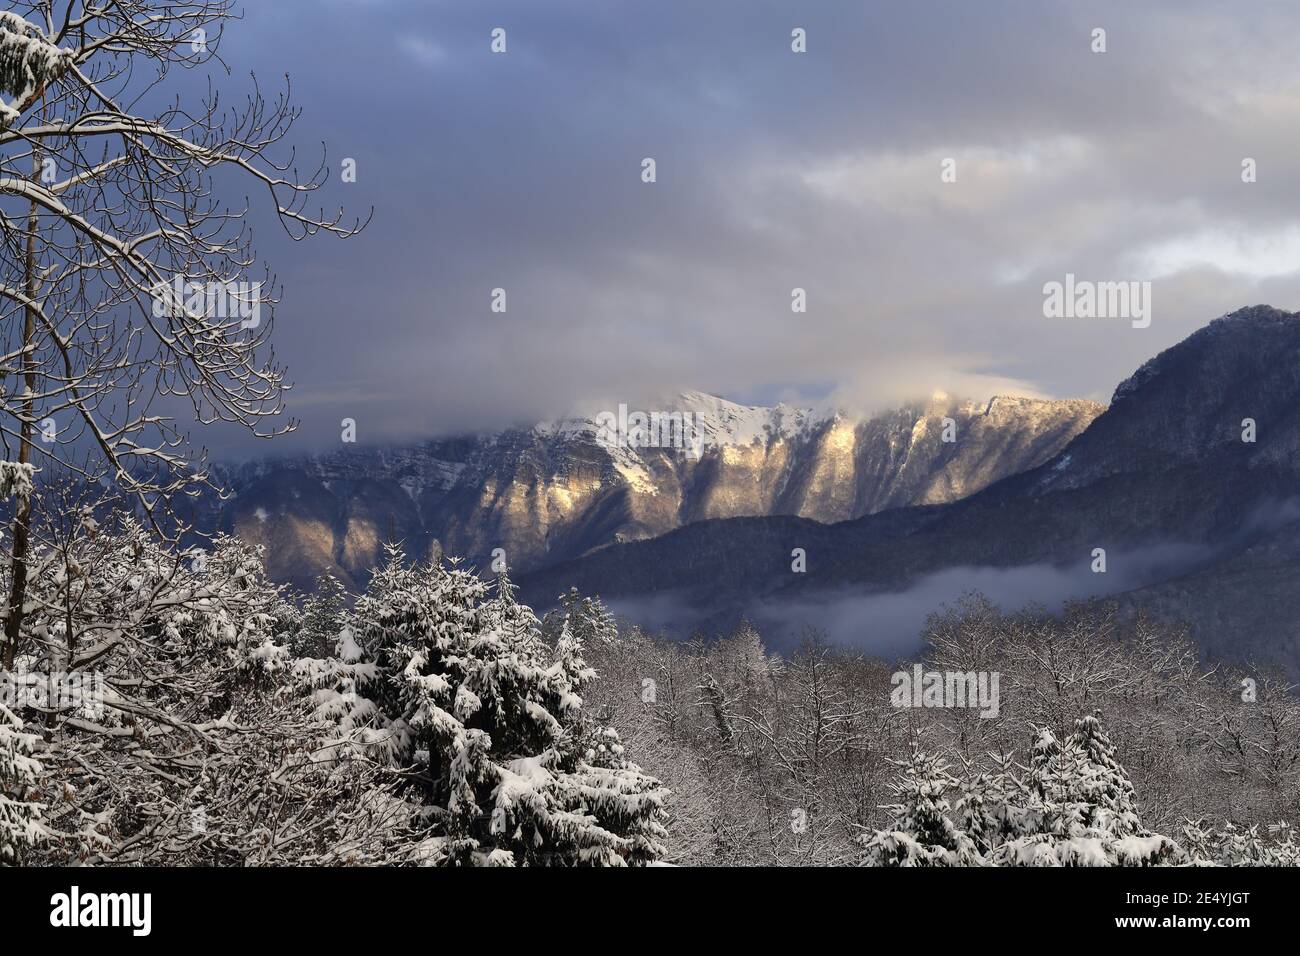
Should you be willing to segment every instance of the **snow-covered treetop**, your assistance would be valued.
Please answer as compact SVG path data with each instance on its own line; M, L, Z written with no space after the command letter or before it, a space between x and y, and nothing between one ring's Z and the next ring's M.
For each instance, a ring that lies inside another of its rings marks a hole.
M60 47L49 41L39 27L12 11L0 11L0 94L10 94L11 100L7 102L0 95L0 124L6 125L18 119L24 110L36 97L44 86L57 77L71 65L74 51Z
M19 463L7 461L0 461L0 501L15 496L21 499L29 497L31 493L34 468L30 463Z

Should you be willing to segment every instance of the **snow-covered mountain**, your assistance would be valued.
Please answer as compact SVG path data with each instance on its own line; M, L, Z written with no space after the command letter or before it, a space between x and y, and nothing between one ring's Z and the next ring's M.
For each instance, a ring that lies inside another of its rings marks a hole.
M881 415L860 418L840 411L742 405L699 392L685 392L654 409L677 427L636 432L636 409L586 417L569 418L501 432L387 448L351 447L312 457L252 462L218 472L234 496L210 521L266 546L272 576L305 587L326 568L354 586L363 582L389 539L403 539L409 554L454 553L484 568L501 547L512 570L525 571L573 558L611 544L653 537L694 521L741 516L796 515L830 523L907 505L949 502L1044 462L1084 430L1104 409L1096 403L1001 397L977 404L940 395Z

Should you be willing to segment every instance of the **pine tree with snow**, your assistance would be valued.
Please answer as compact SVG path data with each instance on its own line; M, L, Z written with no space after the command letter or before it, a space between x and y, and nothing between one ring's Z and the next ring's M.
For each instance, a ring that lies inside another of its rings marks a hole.
M1259 835L1257 827L1240 828L1229 822L1225 826L1219 840L1219 854L1225 865L1236 866L1259 866L1266 860L1266 852Z
M1070 738L1071 745L1081 751L1093 772L1085 782L1084 800L1092 807L1086 824L1121 834L1136 832L1140 827L1132 784L1127 773L1115 757L1116 751L1096 715L1087 715L1077 720Z
M532 611L514 600L514 588L503 575L494 589L456 562L410 567L399 549L393 548L356 606L357 646L373 674L359 686L374 707L369 726L371 747L403 772L405 797L418 803L429 830L418 849L426 862L441 865L622 865L650 863L661 854L663 789L623 757L616 738L586 726L579 690L595 675L582 660L582 642L563 628L554 648L544 641Z
M895 817L892 827L860 838L863 865L893 867L922 866L960 866L978 864L979 856L974 841L957 825L948 797L959 790L958 781L949 774L945 761L921 750L918 741L913 740L909 759L896 763L905 769L901 782L891 787L900 799L900 803L886 807Z
M542 626L531 607L519 603L517 599L518 588L510 580L507 573L503 571L498 574L492 596L485 602L485 614L490 625L499 630L511 640L527 640L532 638Z
M953 805L953 817L957 826L970 837L982 858L999 845L1020 832L1023 826L1026 786L1017 775L1013 756L1008 753L989 754L990 766L986 769L978 769L970 762L964 761L964 773L959 783L958 796Z
M1289 827L1283 823L1270 828L1274 843L1262 837L1257 826L1243 828L1228 822L1218 831L1206 830L1195 824L1185 825L1183 847L1187 861L1194 864L1239 867L1279 866L1296 865L1296 848Z
M1296 841L1295 828L1288 822L1283 822L1267 825L1267 831L1272 842L1267 848L1265 859L1266 865L1295 867L1300 864L1300 845Z
M1064 840L1068 851L1069 841L1083 833L1087 808L1083 800L1084 787L1091 772L1082 753L1068 742L1063 746L1049 728L1036 728L1026 780L1023 805L1019 809L1016 829L1008 835L1010 839L993 850L993 861L999 865L1056 865L1061 862L1057 852Z
M313 593L304 601L300 624L292 639L290 647L296 657L310 657L321 658L336 652L341 633L346 624L346 613L347 589L328 569L317 577Z
M990 768L979 771L967 763L961 782L950 775L946 764L919 751L915 741L901 781L895 788L903 802L888 809L895 813L894 827L859 839L867 865L1144 866L1168 864L1185 858L1177 843L1142 827L1133 797L1133 787L1097 717L1084 717L1076 723L1073 733L1063 743L1047 727L1035 728L1029 764L1020 778L1010 754L994 754ZM1243 846L1219 852L1219 856L1248 851Z
M553 644L557 641L562 630L567 627L569 633L582 644L587 646L615 642L618 637L617 625L612 614L597 597L583 597L575 587L558 597L559 606L547 614L543 629L548 641Z
M1048 728L1036 728L1027 780L1026 801L1019 818L1018 832L992 851L990 859L995 865L1034 866L1148 866L1171 862L1182 854L1174 840L1143 828L1133 803L1131 782L1115 757L1114 749L1095 717L1085 717L1076 722L1073 734L1062 744Z

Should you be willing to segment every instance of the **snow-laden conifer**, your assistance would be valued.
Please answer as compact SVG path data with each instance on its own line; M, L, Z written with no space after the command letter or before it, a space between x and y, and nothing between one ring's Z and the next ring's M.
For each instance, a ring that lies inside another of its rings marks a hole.
M659 857L664 791L624 757L616 733L588 726L583 714L581 689L595 674L582 660L582 641L563 627L554 648L544 640L534 613L514 599L513 587L503 575L493 588L454 560L434 565L409 566L400 548L390 547L386 564L376 572L355 610L357 658L352 667L367 667L352 683L356 695L343 719L353 742L402 772L405 794L429 829L418 850L426 862L442 865L618 865L647 863Z
M974 842L954 821L950 798L958 792L958 781L948 773L948 766L943 760L924 752L914 739L908 759L897 764L904 770L901 782L891 786L901 802L884 808L895 816L890 829L876 832L863 840L864 864L876 866L962 866L979 862Z

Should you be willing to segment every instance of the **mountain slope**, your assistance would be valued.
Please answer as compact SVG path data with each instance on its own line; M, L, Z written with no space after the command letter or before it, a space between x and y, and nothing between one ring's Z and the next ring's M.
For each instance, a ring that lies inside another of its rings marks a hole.
M814 602L832 594L899 592L951 569L1085 569L1079 592L1133 591L1131 603L1142 604L1142 594L1168 614L1184 606L1191 618L1206 594L1237 594L1216 599L1224 609L1216 635L1200 634L1203 645L1235 657L1262 656L1296 667L1294 617L1242 612L1250 602L1251 552L1292 525L1288 501L1300 493L1300 316L1259 305L1222 317L1153 359L1117 388L1111 407L1067 446L1035 468L999 481L968 497L942 506L905 508L824 526L761 518L691 525L652 541L603 549L599 554L536 572L524 579L524 598L544 606L565 586L613 599L672 596L711 620L725 620L776 603ZM1294 551L1274 543L1265 579L1295 577ZM1107 578L1087 579L1095 548L1107 550ZM791 551L806 549L807 572L792 571ZM1243 419L1255 420L1257 441L1243 442ZM1188 582L1159 589L1159 580Z
M790 515L831 523L906 505L949 502L1048 459L1084 430L1104 409L1095 403L999 397L977 405L942 396L869 419L784 406L751 408L694 391L677 396L664 410L688 416L702 442L698 457L678 448L639 447L603 440L595 418L567 419L485 436L436 441L408 448L344 450L317 457L247 464L218 474L235 497L209 516L209 522L267 546L271 576L303 587L327 568L355 588L380 561L383 541L401 539L414 556L453 552L484 568L499 547L516 573L538 569L615 544L648 539L697 522L741 516ZM943 440L946 420L952 441Z

